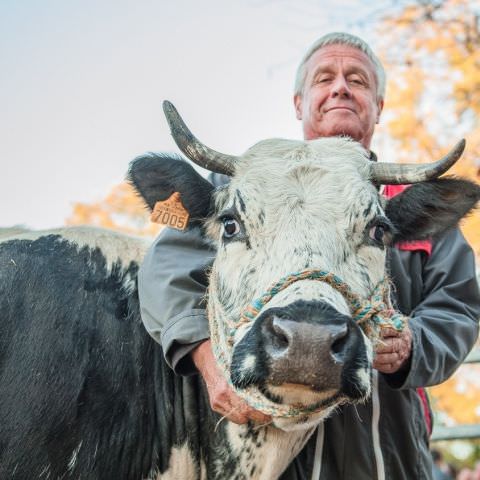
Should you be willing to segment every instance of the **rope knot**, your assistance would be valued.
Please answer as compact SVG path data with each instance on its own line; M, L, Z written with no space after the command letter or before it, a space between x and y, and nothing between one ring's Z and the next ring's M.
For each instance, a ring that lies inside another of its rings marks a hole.
M405 326L406 317L393 309L390 302L390 291L388 282L385 278L377 286L374 290L370 299L364 300L359 300L360 308L352 312L353 319L366 331L367 335L372 333L372 327L376 329L390 327L401 332ZM369 322L374 325L366 325L366 322Z

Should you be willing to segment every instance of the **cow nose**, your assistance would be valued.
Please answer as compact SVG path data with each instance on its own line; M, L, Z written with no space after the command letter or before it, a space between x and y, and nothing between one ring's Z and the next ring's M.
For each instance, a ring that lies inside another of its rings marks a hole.
M348 338L348 327L346 323L339 323L320 325L313 325L276 316L274 316L271 322L267 322L267 347L272 357L286 357L294 355L297 352L301 354L302 350L306 353L312 348L319 352L329 352L336 363L344 363L347 348Z
M272 385L295 384L301 384L317 391L324 391L341 388L342 370L351 362L355 344L360 340L354 333L353 323L350 318L319 302L301 303L279 309L273 309L263 317L262 335L266 364L269 368L269 380Z
M267 309L256 319L250 329L234 347L231 368L231 378L236 387L245 388L251 385L257 385L267 389L273 396L278 395L279 401L286 401L285 398L298 399L305 386L311 392L319 392L323 395L335 395L341 393L353 398L361 398L369 392L364 385L372 364L368 357L366 339L360 327L351 317L340 312L326 302L297 300L289 305Z

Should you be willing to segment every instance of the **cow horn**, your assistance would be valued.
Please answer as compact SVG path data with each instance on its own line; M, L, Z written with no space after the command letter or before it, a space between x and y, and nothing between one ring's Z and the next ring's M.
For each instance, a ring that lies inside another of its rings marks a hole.
M403 164L381 163L372 163L371 168L371 177L373 182L379 184L410 184L433 179L438 177L444 173L453 166L463 153L466 142L462 138L446 156L435 162L428 164Z
M220 153L208 147L202 143L193 135L184 122L171 102L165 100L163 103L163 109L169 125L172 136L180 150L192 161L198 165L212 172L219 173L231 176L234 174L237 157Z

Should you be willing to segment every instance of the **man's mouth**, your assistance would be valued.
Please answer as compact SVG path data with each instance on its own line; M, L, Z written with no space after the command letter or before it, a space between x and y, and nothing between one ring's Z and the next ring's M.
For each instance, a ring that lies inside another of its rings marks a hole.
M327 108L327 112L338 110L351 111L349 112L355 113L355 110L349 107L343 106L335 106L337 107L332 107L328 109Z

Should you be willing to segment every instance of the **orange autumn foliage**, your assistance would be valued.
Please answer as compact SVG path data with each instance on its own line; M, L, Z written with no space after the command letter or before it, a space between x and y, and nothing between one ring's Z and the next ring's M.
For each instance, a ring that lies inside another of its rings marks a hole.
M425 162L440 158L463 136L467 141L467 148L462 158L450 173L480 182L480 30L478 10L470 0L446 0L442 2L420 2L406 6L399 14L385 18L380 28L384 39L383 56L389 77L386 107L383 115L387 120L386 134L393 139L398 161L411 162ZM480 214L478 210L463 222L462 231L480 258Z
M89 204L78 202L74 204L72 213L65 222L69 225L81 225L87 224L112 229L129 234L145 236L155 236L159 231L162 226L150 222L150 215L143 202L133 189L130 184L124 182L113 187L107 196L102 200Z
M461 367L453 377L440 385L430 388L429 392L433 398L434 402L434 408L441 411L447 415L449 419L455 423L462 424L469 424L480 423L480 365L466 365Z

